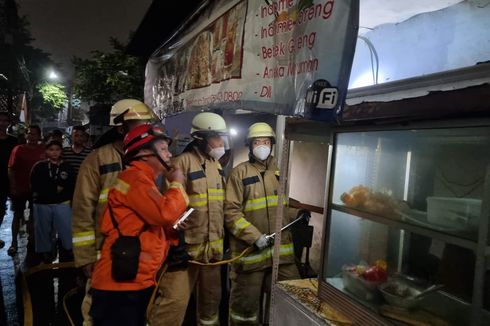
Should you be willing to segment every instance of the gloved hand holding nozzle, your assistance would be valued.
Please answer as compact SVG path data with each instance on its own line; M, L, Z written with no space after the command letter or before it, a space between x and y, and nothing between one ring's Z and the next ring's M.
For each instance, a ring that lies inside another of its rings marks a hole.
M274 242L276 232L273 233L269 235L262 234L255 242L254 245L257 249L261 250L272 245ZM282 228L281 227L281 232L287 229L298 222L302 220L305 220L307 224L308 223L310 218L311 218L311 213L307 210L300 210L298 213L298 217L293 221L288 224Z
M270 246L274 243L274 236L262 234L255 242L254 245L258 250L262 250Z

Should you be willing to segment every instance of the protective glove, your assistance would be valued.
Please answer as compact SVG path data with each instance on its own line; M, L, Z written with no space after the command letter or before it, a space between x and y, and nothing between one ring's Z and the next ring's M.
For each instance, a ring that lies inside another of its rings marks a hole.
M298 211L297 218L303 216L303 217L305 224L308 224L311 218L311 212L305 209L302 209Z
M273 237L268 236L264 234L259 237L259 238L254 244L254 245L258 250L262 250L270 246L273 242Z

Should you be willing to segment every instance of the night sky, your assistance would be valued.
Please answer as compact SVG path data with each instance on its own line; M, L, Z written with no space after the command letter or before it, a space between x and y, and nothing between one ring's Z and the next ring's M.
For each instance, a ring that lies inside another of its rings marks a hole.
M153 0L17 0L20 16L26 16L31 25L30 30L34 40L33 45L51 54L55 62L62 64L63 69L61 73L64 79L69 77L73 72L70 59L74 56L88 57L92 50L110 51L109 37L113 36L127 43L131 31L135 32Z

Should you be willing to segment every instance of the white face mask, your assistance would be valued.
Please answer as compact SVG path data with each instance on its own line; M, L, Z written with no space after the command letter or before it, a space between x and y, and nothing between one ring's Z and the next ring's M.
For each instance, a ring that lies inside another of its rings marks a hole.
M258 159L262 161L267 159L269 156L271 152L271 148L268 146L264 145L260 145L256 147L255 147L252 152L253 152L253 155Z
M212 148L208 153L210 156L216 160L219 160L225 153L225 148L223 147L218 147L216 148Z

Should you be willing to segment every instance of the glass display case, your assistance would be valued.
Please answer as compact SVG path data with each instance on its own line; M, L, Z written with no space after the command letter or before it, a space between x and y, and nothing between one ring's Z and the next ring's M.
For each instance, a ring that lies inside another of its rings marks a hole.
M319 296L346 311L362 324L388 324L425 322L438 325L490 325L490 284L486 279L490 270L488 235L490 188L490 122L482 120L470 123L415 124L402 126L364 129L340 128L333 133L325 225L322 272ZM421 292L430 289L427 295Z

